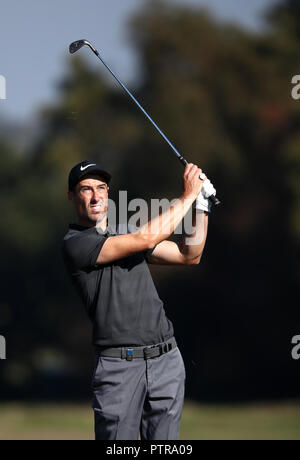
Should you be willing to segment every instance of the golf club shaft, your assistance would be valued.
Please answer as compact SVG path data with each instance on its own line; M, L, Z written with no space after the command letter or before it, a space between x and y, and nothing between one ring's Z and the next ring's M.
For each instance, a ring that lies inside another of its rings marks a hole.
M186 160L183 157L178 151L175 147L166 136L163 132L145 110L133 95L128 89L105 62L102 58L98 52L97 56L108 70L132 99L144 114L157 130L173 150L177 156L183 163L185 165L187 164Z
M94 47L89 44L90 48L106 68L117 81L120 85L126 92L148 119L160 134L172 149L178 158L185 167L188 163L187 160L182 156L171 142L150 116L133 95L112 70L106 63L103 59L99 53ZM208 198L214 205L218 205L221 203L216 196L212 195Z

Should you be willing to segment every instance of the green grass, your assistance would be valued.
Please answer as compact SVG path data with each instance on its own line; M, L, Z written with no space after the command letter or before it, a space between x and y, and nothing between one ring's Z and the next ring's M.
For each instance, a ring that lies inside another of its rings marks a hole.
M218 406L200 405L190 402L186 402L182 418L180 439L187 440L300 440L300 401L282 403L227 406L222 405ZM88 403L84 405L65 404L55 405L39 404L35 405L19 404L0 404L0 440L93 440L93 414Z
M200 406L186 402L181 428L181 439L232 440L300 440L300 401L296 402L226 406Z

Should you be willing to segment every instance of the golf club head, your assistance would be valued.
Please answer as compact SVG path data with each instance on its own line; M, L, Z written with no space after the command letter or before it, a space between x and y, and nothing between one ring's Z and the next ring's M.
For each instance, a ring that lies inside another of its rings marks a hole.
M92 51L97 55L98 55L98 53L96 49L91 45L91 43L86 40L77 40L70 44L69 49L70 53L73 54L86 45L89 46Z
M79 40L70 44L69 49L70 53L73 54L79 50L82 47L87 43L85 43L86 41L84 40Z

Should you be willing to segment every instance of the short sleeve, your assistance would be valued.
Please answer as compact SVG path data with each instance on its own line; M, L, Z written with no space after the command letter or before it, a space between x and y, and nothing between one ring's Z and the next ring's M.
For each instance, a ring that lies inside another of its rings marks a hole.
M69 265L71 269L85 269L94 268L102 248L104 244L107 239L104 235L100 235L96 230L92 232L83 232L79 235L74 236L64 241L62 251L63 249L63 255L65 262Z
M156 246L155 247L148 250L144 252L145 258L148 264L152 263L150 261L150 257L154 250L155 250Z

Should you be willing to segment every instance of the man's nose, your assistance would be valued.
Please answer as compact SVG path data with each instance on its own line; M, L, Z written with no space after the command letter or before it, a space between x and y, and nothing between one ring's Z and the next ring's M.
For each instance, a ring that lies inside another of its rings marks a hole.
M100 198L101 194L101 191L97 190L93 190L92 201L94 202L98 202Z

